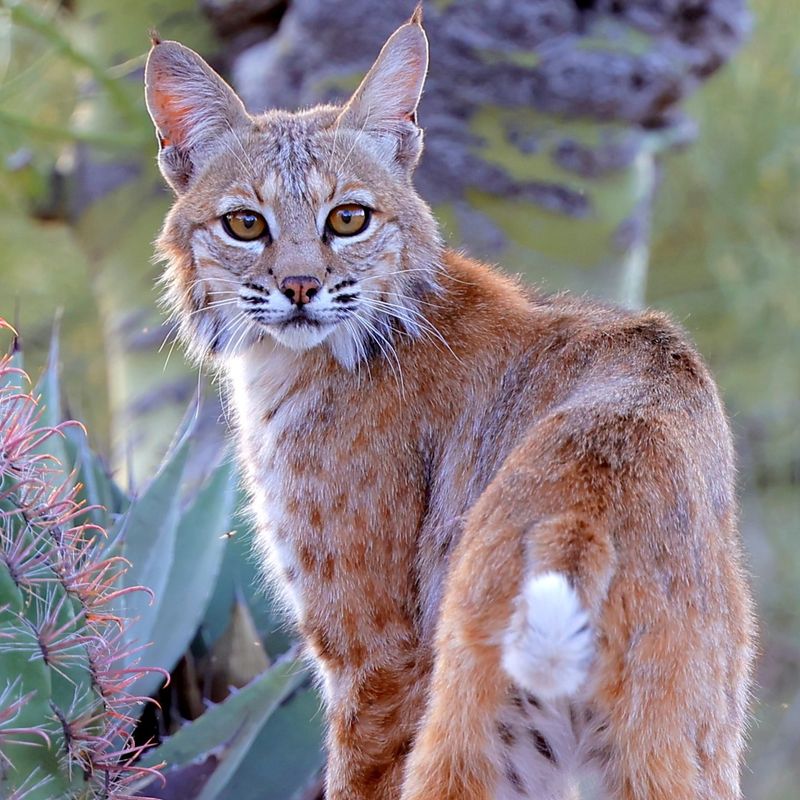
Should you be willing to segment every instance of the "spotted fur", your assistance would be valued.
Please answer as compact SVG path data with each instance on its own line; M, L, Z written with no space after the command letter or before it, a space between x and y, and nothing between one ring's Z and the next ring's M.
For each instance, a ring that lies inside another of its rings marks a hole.
M737 532L730 434L712 378L685 336L661 313L631 313L567 296L547 297L442 246L436 223L410 182L423 143L415 112L427 66L427 44L418 15L393 35L349 104L250 117L232 91L194 53L174 42L155 43L146 70L148 104L159 135L161 168L178 195L160 237L166 300L195 359L212 361L225 378L235 415L239 452L258 530L258 549L321 679L328 725L328 800L566 800L581 774L593 775L607 797L628 800L733 800L737 799L754 627ZM348 201L374 209L367 229L351 238L336 238L324 224L330 209ZM271 234L252 243L230 239L219 218L241 208L263 214ZM286 277L316 279L320 288L301 310L281 288Z

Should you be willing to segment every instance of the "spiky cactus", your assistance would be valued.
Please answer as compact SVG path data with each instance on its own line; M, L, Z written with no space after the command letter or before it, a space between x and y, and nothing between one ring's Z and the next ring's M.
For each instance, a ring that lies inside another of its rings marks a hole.
M199 718L178 728L152 724L154 716L138 719L148 696L153 696L190 645L205 615L224 559L230 552L237 479L222 450L197 432L197 410L191 408L156 474L138 491L124 492L89 446L80 424L64 421L59 382L59 346L57 332L53 336L48 366L34 391L30 390L19 349L0 359L0 800L146 800L147 795L174 800L224 800L268 776L270 788L258 796L283 800L316 778L321 759L318 704L300 662L291 654L257 675L267 658L245 672L250 682L218 704L209 703ZM249 623L242 636L222 639L225 659L261 646ZM133 740L134 729L138 741L157 736L161 745L146 751ZM242 685L226 668L222 680ZM228 604L224 590L214 602Z
M142 702L128 690L143 674L125 645L126 620L119 612L122 598L145 590L125 585L121 578L128 565L123 557L108 554L106 531L89 522L91 510L78 497L81 487L56 458L71 422L48 427L42 421L42 408L27 388L28 380L11 355L0 358L0 796L6 800L120 800L133 796L128 788L147 774L144 768L133 765L141 750L130 737Z

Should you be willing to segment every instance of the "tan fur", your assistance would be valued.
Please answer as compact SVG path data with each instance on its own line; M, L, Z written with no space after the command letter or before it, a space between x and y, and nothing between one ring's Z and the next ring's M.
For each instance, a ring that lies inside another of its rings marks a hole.
M167 298L195 358L213 360L227 379L237 420L239 451L259 530L259 547L320 675L327 709L329 800L567 798L572 772L593 769L610 797L622 800L733 800L737 798L754 624L737 534L730 433L712 379L691 345L667 318L656 312L632 313L565 296L545 297L485 266L441 247L435 222L409 182L422 145L415 114L427 61L427 45L417 17L396 32L349 105L246 117L233 94L193 53L170 41L155 44L147 68L148 102L162 143L161 165L178 195L158 243L167 260ZM591 636L592 654L581 689L545 701L510 677L503 653L536 622L537 609L526 606L525 582L553 574L567 579L589 624L564 635L566 656ZM324 230L325 209L353 199L375 210L366 236L336 241ZM218 217L236 207L262 212L274 236L255 244L227 240ZM305 308L317 317L291 327L292 309L277 287L295 274L318 279L323 289Z

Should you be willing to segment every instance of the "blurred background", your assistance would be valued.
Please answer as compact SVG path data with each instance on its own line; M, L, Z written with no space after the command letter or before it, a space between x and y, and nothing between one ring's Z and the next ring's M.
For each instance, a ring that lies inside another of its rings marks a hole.
M755 713L744 783L749 800L796 800L800 795L800 374L800 204L800 29L792 0L655 0L428 0L424 13L432 50L429 83L420 111L427 149L416 182L437 213L449 241L552 290L587 291L630 306L651 305L668 311L691 333L717 376L737 438L743 531L762 624ZM117 482L135 494L154 473L188 404L205 396L204 450L221 456L226 423L205 380L188 369L158 308L151 244L170 201L155 168L156 141L144 107L141 78L151 27L196 49L232 82L252 111L340 99L353 90L390 32L411 14L413 2L353 0L0 0L0 313L21 333L27 369L35 376L45 365L54 320L60 319L63 392L67 414L86 423L90 441ZM213 573L213 588L192 646L173 666L176 681L162 699L165 712L141 723L161 738L261 672L289 645L267 597L259 593L248 551L246 523L236 516ZM318 703L307 683L284 699L215 797L314 797L320 760Z

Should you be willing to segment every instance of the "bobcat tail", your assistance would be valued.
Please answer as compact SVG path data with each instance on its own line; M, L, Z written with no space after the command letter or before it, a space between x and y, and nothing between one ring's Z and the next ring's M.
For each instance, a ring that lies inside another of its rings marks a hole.
M577 594L563 574L556 572L545 572L529 577L524 584L503 641L502 665L508 674L518 686L544 700L574 695L586 680L594 649L588 615L583 609Z

